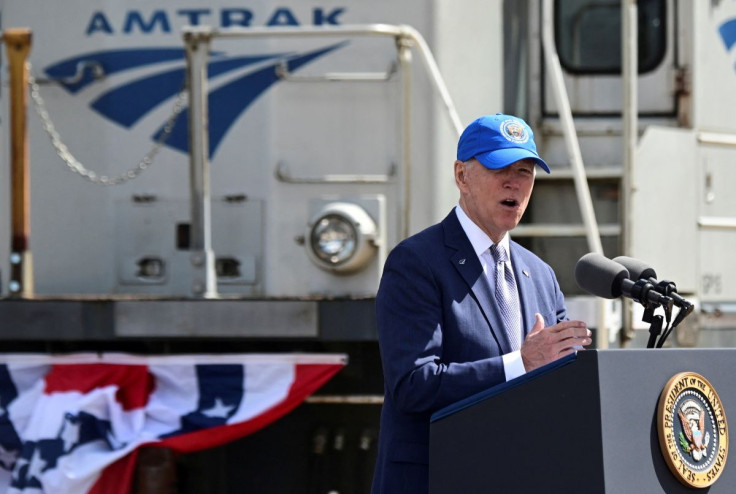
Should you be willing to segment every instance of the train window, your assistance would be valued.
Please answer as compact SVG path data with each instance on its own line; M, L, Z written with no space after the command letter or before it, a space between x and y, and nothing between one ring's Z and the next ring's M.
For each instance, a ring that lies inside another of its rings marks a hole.
M591 73L608 73L613 74L621 72L621 0L555 0L555 33L557 48L561 64L568 72L580 74ZM638 0L638 54L639 74L654 70L664 58L666 46L665 27L665 0Z

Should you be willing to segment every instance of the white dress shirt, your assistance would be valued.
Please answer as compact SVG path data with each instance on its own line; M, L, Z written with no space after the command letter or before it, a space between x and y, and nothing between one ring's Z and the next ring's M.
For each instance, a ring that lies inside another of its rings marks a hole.
M494 243L483 230L471 220L459 205L454 209L462 228L470 241L475 252L487 276L489 275L489 269L496 268L490 265L487 257L483 255ZM502 356L505 374L507 381L520 376L526 373L521 356L520 351L514 351ZM504 247L509 256L509 264L508 268L511 268L511 252L509 248L510 238L508 232L501 240L499 244Z

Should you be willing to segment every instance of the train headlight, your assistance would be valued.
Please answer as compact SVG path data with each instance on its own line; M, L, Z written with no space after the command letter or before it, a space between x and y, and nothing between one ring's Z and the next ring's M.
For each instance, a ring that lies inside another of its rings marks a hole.
M367 212L361 207L355 204L344 202L334 202L325 205L310 221L306 235L306 247L311 260L318 266L331 271L343 273L355 271L364 267L376 252L376 224Z
M356 251L356 242L357 234L353 225L345 217L335 214L329 214L320 218L311 230L310 239L311 249L320 260L331 265L339 265L352 257Z

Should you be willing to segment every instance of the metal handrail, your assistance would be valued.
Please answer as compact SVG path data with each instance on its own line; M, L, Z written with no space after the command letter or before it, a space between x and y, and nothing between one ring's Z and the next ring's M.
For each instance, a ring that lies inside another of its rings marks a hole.
M542 15L542 41L547 69L549 70L555 98L557 105L568 154L570 158L577 198L586 232L589 250L602 255L603 251L585 171L582 159L582 155L575 128L568 96L564 84L561 66L554 42L553 17L553 0L544 0Z
M206 76L203 76L206 66L210 42L215 38L297 37L350 36L389 36L395 38L399 61L404 77L403 91L402 162L404 187L401 202L403 207L402 236L408 236L410 212L410 151L409 147L410 129L409 65L411 61L410 48L416 48L421 57L428 75L443 104L450 123L459 138L463 128L451 97L434 58L425 40L415 28L405 25L369 24L357 25L306 27L263 27L243 28L237 27L217 29L209 26L187 26L183 28L183 36L187 50L188 89L191 102L197 102L190 107L191 164L192 220L191 224L192 244L198 246L199 254L194 258L200 263L195 268L196 272L204 262L206 275L203 289L199 294L217 294L212 292L215 278L214 269L211 265L209 203L209 165L206 153L207 136L202 137L195 129L205 129L208 116L207 102L200 91L206 91Z
M236 27L217 29L205 26L188 26L184 28L184 32L205 32L213 38L287 37L320 36L387 36L409 40L413 43L421 57L430 78L443 104L450 122L458 136L462 133L463 127L449 92L432 53L422 35L414 28L407 25L367 24L359 25L301 27L252 27L248 28Z
M730 133L699 131L697 134L697 139L699 143L707 145L715 145L731 147L736 146L736 134Z
M543 0L542 11L542 42L546 64L552 83L553 92L557 105L568 154L570 158L576 193L590 251L603 254L602 244L585 171L582 159L582 155L575 128L568 96L565 88L561 66L554 41L553 18L553 0ZM597 340L596 344L598 348L608 348L608 330L606 303L602 298L599 305Z
M208 298L217 298L216 272L211 240L212 236L211 213L210 166L208 154L209 146L208 118L207 59L209 51L210 36L203 30L184 32L187 67L187 88L189 92L190 186L191 203L190 236L191 289L193 295Z
M698 227L705 229L728 230L732 230L736 231L736 217L718 217L704 216L698 218Z
M621 190L621 217L622 231L620 243L624 255L630 255L632 243L633 194L635 185L632 181L634 176L635 157L638 139L638 5L636 0L621 0L621 33L623 106L622 110L623 128L623 164ZM625 302L623 306L623 329L626 334L630 334L634 326L633 319L633 307L631 302Z
M5 30L2 34L2 40L6 45L10 83L11 168L10 172L11 186L11 229L10 278L9 282L10 296L30 298L35 294L32 257L30 242L31 232L30 207L30 175L27 132L28 70L27 61L31 46L31 31L26 28Z
M350 174L311 176L296 176L291 174L287 165L280 161L276 166L275 172L275 176L280 182L295 184L386 184L391 182L396 173L396 168L394 164L391 164L387 173L382 175L378 174Z

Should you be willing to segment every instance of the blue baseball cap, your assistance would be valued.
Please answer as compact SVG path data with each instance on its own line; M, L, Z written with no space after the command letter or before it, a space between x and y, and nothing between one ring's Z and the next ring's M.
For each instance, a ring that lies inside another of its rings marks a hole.
M459 139L457 153L457 160L466 161L475 158L488 169L501 169L523 159L533 159L545 172L550 173L548 165L539 157L534 140L533 132L525 121L517 117L499 113L480 117L467 126Z

